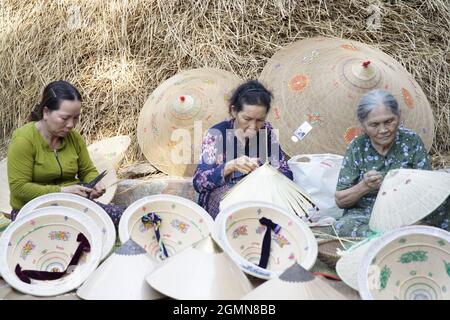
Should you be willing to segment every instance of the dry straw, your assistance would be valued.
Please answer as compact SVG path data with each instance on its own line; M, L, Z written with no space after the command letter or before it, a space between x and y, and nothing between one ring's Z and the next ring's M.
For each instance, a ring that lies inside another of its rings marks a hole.
M293 0L236 0L192 1L158 0L150 1L128 0L96 1L81 0L76 2L66 0L44 1L23 1L2 0L0 4L0 102L0 156L4 157L12 130L23 124L30 109L37 102L44 85L54 79L63 79L73 82L80 90L84 99L82 120L79 129L89 142L105 137L127 134L133 139L127 154L126 164L143 158L137 145L136 125L139 112L149 95L160 83L182 70L203 67L215 67L230 71L243 78L257 78L268 59L280 48L296 40L320 35L342 37L363 42L379 48L399 61L415 78L422 87L432 106L437 126L436 137L432 150L436 167L448 164L450 120L449 90L450 76L448 63L450 11L446 0L362 0L329 1ZM380 29L370 27L367 21L376 21L380 17Z

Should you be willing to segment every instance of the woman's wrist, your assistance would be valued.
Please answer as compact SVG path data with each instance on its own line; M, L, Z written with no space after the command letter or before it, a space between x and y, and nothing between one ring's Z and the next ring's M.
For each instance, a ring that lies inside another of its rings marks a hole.
M229 161L225 164L224 169L224 177L228 176L230 174L235 170L234 167L234 160L230 160L232 161Z

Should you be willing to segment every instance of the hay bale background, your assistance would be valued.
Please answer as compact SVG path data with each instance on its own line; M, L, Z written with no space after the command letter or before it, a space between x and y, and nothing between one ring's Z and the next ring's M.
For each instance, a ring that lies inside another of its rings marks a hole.
M449 165L450 99L449 89L450 79L448 56L450 45L449 35L450 12L447 0L329 1L296 0L190 0L156 0L68 1L64 0L46 1L1 0L0 5L0 157L4 157L12 130L23 124L32 106L37 103L44 84L57 79L69 80L79 88L84 99L82 120L78 128L89 142L99 138L119 134L131 134L133 141L126 158L127 164L144 159L136 143L135 133L139 112L148 96L160 83L181 70L200 67L216 67L231 71L244 78L256 78L269 58L281 47L299 39L321 35L343 37L374 45L398 60L412 73L425 92L433 108L437 127L436 137L432 150L434 167ZM381 29L368 28L367 19L374 16L378 7L380 11Z

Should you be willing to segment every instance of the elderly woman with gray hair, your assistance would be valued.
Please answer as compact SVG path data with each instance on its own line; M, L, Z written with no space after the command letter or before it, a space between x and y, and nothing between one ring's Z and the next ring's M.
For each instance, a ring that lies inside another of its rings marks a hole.
M419 135L408 129L400 127L400 111L396 99L388 92L381 90L374 90L365 94L358 103L357 116L363 130L363 134L355 138L348 146L339 175L335 199L338 206L345 209L343 215L337 222L335 226L339 236L366 237L371 234L368 224L373 206L379 189L384 177L389 170L403 168L432 170L426 149ZM448 230L448 214L441 208L427 218L432 224Z

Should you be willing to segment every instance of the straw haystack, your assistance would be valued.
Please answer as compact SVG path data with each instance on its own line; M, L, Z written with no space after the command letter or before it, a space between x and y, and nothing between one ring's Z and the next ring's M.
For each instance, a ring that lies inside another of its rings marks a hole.
M160 83L183 70L204 67L213 67L229 71L244 79L258 77L268 59L284 46L301 39L318 36L341 37L366 43L380 49L401 63L415 78L430 102L436 122L436 136L432 149L436 165L445 166L444 154L449 153L448 134L450 127L449 65L446 59L450 42L449 31L450 12L446 0L369 0L319 1L291 0L269 1L244 0L228 1L161 0L151 1L126 0L96 1L81 0L76 2L68 0L43 1L5 0L0 3L0 65L2 71L0 75L0 158L4 158L12 130L23 124L30 109L37 102L44 85L52 80L64 79L76 84L84 98L82 119L79 128L89 143L100 138L129 134L133 140L126 156L126 162L144 159L137 146L136 125L139 113L149 95Z

